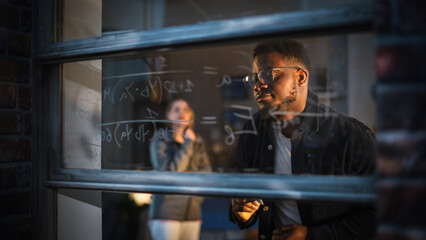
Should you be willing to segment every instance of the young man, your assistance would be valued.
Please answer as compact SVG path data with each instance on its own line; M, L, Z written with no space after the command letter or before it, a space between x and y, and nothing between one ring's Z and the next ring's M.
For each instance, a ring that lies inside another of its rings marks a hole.
M237 147L236 165L242 172L246 168L257 168L260 172L293 175L303 174L320 175L373 175L375 158L375 138L371 130L358 121L319 103L316 95L308 90L309 74L309 59L305 48L300 43L291 40L269 41L258 44L254 51L253 74L244 78L245 85L253 91L253 95L261 110L254 117L258 135L241 135ZM261 206L259 202L245 199L232 199L232 205L230 209L230 220L236 223L241 228L251 227L259 218L259 239L289 239L293 240L306 239L374 239L376 225L374 208L370 205L320 202L299 202L286 200L274 201L267 201ZM246 124L245 129L253 129L252 124Z

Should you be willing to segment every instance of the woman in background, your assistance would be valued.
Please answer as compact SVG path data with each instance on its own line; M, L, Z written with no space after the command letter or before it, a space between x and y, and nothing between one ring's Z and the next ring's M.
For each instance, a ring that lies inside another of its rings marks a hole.
M194 133L193 128L194 115L193 111L184 99L178 99L171 102L166 109L166 118L171 121L170 127L165 136L160 138L157 135L153 140L150 145L151 162L154 170L159 171L187 172L206 171L211 171L211 167L203 140L199 136ZM152 202L150 210L150 220L149 224L153 240L199 240L201 224L201 204L203 200L201 197L178 195L159 195L157 194L152 196Z

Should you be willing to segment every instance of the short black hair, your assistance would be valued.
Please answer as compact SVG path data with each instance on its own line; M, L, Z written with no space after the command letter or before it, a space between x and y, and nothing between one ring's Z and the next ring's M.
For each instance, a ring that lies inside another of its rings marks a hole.
M308 54L306 48L300 43L296 41L289 39L281 39L279 40L270 40L259 43L255 48L253 52L253 58L259 55L273 52L277 52L283 55L285 60L289 62L298 63L302 64L309 72L310 66L310 62Z

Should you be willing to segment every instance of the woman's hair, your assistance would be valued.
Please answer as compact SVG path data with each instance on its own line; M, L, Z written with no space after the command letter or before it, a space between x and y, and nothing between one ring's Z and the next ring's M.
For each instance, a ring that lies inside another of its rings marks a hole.
M191 107L187 101L181 98L177 98L179 99L175 99L168 103L167 107L166 105L166 109L165 114L166 112L166 118L168 114L171 110L171 109L175 102L179 101L183 101L187 104L189 109L191 113L191 118L192 122L188 124L189 128L193 129L194 125L194 118L195 118L193 109Z

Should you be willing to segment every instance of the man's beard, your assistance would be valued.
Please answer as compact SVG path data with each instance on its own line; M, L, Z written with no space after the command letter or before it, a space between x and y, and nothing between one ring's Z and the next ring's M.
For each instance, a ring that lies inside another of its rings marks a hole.
M270 106L264 106L264 107L260 109L260 115L262 119L267 119L271 118L276 120L278 116L281 115L280 112L284 112L291 111L289 108L289 104L290 104L296 101L297 97L297 91L295 87L294 87L289 91L289 95L279 104L280 105L268 107Z
M272 118L271 114L270 113L271 108L265 107L264 107L260 109L260 115L261 119L267 120L266 119Z

